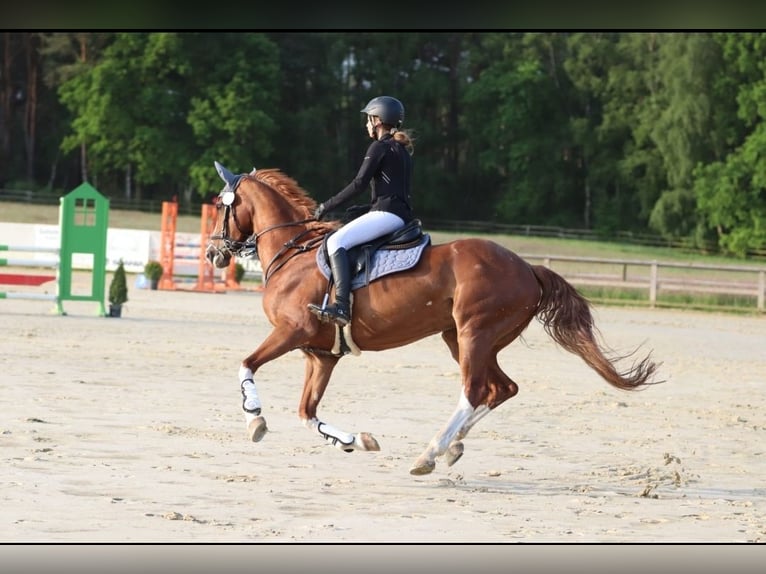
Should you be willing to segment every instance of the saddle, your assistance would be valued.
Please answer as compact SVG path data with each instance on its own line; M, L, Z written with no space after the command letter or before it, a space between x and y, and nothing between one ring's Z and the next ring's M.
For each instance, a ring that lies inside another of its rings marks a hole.
M431 241L429 234L423 232L421 220L415 219L402 228L391 233L380 237L371 242L356 246L347 251L352 279L351 286L352 290L368 285L371 281L388 274L409 269L417 264L424 249ZM317 263L325 278L331 279L331 271L326 243L331 234L328 234L324 239L317 253Z

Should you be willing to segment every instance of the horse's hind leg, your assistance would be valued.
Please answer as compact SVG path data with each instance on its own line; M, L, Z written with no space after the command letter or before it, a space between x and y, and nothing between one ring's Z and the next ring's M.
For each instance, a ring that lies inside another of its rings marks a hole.
M458 431L457 435L448 446L445 456L448 466L452 465L463 456L464 446L461 440L473 424L487 414L488 410L485 406L481 405L472 413L464 424ZM442 338L449 348L452 357L459 365L459 347L457 339L457 329L453 329L442 332Z
M462 439L466 437L470 429L501 403L517 394L518 386L502 371L497 362L497 358L495 355L487 373L488 383L491 388L487 403L478 406L464 423L448 446L445 455L445 460L448 466L452 466L462 457L464 450ZM442 337L449 348L454 361L459 362L459 347L457 339L457 331L453 329L442 333Z
M448 345L453 357L459 361L462 380L462 392L456 409L446 424L431 440L428 446L410 469L410 473L418 475L432 472L435 467L435 459L445 453L455 438L473 416L478 406L484 404L489 393L488 381L489 367L495 362L491 342L486 338L490 335L477 320L475 327L467 325L460 327L460 336L456 330L443 332L442 337ZM456 461L462 453L456 451L453 456Z
M477 423L498 406L518 393L518 386L501 369L495 359L495 363L488 373L488 382L490 389L490 393L486 403L479 405L459 431L445 452L445 460L448 466L454 465L461 457L464 451L462 440Z
M464 393L461 394L457 407L452 416L444 427L433 437L425 451L418 458L410 469L410 473L414 475L420 475L427 474L433 471L435 467L435 459L446 451L450 443L474 412L474 408Z

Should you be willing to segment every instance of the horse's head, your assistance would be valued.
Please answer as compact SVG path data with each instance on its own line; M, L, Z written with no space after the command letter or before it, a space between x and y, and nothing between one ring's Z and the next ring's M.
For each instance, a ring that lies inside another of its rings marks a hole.
M328 232L338 227L336 222L317 222L313 214L317 204L297 182L277 169L263 169L245 174L235 175L216 161L214 166L225 185L216 200L217 214L215 226L206 250L206 260L218 268L226 267L233 256L251 257L272 257L269 267L288 250L300 248L299 239ZM259 238L270 233L270 238L265 239L264 254L259 253Z
M245 194L236 192L246 174L236 175L216 161L215 166L220 177L225 183L215 202L217 213L215 226L206 250L206 260L216 267L223 268L228 266L232 256L242 254L246 252L255 253L256 245L247 241L254 233L254 209Z

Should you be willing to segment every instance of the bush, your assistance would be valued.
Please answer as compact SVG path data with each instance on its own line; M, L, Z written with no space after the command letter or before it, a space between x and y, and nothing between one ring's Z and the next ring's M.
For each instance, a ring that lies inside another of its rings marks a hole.
M241 283L242 279L243 279L246 272L245 267L241 264L236 262L235 266L235 270L234 279L237 284Z
M162 266L160 262L152 260L147 262L144 268L144 275L147 279L156 281L160 279L164 271Z
M118 306L128 301L128 293L126 275L123 262L121 259L114 273L109 290L109 303L112 305Z

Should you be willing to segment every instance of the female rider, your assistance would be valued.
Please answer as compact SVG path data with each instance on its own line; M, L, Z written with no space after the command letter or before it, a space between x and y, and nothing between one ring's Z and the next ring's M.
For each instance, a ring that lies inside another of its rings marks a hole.
M399 130L404 120L404 106L398 99L388 96L380 96L372 99L360 112L367 115L367 128L369 136L374 140L369 146L356 176L343 190L319 205L314 214L318 221L323 215L361 193L371 184L371 199L369 211L341 227L328 238L327 245L335 287L335 302L325 307L309 303L309 310L319 316L321 320L331 320L343 327L351 320L350 298L351 276L347 251L357 245L365 243L403 227L413 219L410 191L413 145L408 133Z

